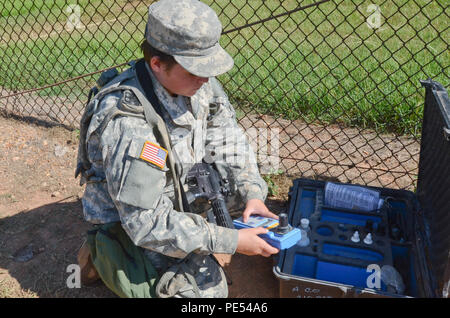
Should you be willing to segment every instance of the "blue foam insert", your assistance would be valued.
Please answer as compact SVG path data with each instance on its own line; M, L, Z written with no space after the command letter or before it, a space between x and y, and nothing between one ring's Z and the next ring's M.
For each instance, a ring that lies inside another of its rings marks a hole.
M316 257L300 254L295 254L294 263L293 267L292 274L305 277L314 278L316 269L317 259Z
M379 224L382 220L380 217L368 215L360 214L345 212L334 210L323 208L322 213L320 221L334 222L339 223L350 224L360 226L365 226L367 220L371 220L375 223Z
M334 256L338 256L369 261L382 261L384 257L381 253L372 250L341 245L335 244L324 243L322 249L322 253Z
M322 261L318 261L316 257L300 254L295 254L294 263L292 270L292 274L298 276L317 279L321 280L350 285L361 288L367 288L367 279L373 272L369 271L365 268L354 266L338 264ZM386 285L381 281L381 290L386 291Z
M319 227L316 230L317 233L323 236L331 236L333 233L333 229L327 226L323 225Z
M314 211L315 203L316 191L304 190L302 192L301 198L300 209L301 217L304 218L308 218L312 215Z
M289 260L284 260L286 269L291 275L349 285L361 288L367 288L367 278L374 273L367 270L363 263L377 264L385 262L390 263L391 255L394 265L410 270L402 273L409 294L416 295L418 287L416 281L413 256L410 246L390 244L392 253L383 258L383 254L361 244L344 245L343 241L338 241L337 236L341 233L331 233L337 235L325 242L321 241L320 252L308 250L291 250ZM292 222L298 223L301 218L305 217L309 218L317 208L321 208L321 216L320 220L324 226L327 222L365 227L368 220L373 222L375 231L380 224L387 226L384 222L385 213L379 215L324 206L316 207L317 192L323 189L324 182L319 181L301 180L294 183L293 198L294 206L290 205L289 216ZM397 199L397 191L386 191L385 196L393 199L385 199L393 208L387 210L389 220L394 220L399 213L406 219L410 216L408 206L401 195ZM324 236L330 235L330 228L317 226L313 224L314 234L318 233ZM386 285L381 281L381 290L386 291ZM353 226L346 226L346 230L351 230ZM329 256L324 259L320 258L325 254ZM360 260L355 265L353 260ZM299 224L291 224L296 226Z

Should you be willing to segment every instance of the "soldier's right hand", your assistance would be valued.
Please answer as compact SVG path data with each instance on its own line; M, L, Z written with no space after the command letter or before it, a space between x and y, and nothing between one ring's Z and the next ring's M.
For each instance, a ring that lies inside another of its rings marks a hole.
M265 234L269 231L265 228L261 227L253 228L240 229L238 232L238 243L236 251L238 253L251 256L254 255L261 255L265 257L269 257L270 255L278 253L279 251L278 249L272 246L260 237L257 235L261 234Z

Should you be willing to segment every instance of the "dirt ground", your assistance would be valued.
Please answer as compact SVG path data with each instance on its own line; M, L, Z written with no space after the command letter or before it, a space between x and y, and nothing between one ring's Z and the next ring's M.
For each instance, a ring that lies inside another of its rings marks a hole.
M53 127L36 120L21 120L0 116L0 297L49 298L92 298L117 297L100 282L88 287L68 288L66 283L72 271L68 270L68 266L77 263L76 254L85 237L85 233L89 226L83 219L80 199L85 188L79 186L79 180L74 179L74 173L78 143L77 131L71 131L62 127ZM279 297L278 281L272 272L274 258L252 257L234 254L231 264L225 269L232 281L229 291L229 296L242 298ZM271 197L268 201L269 208L276 213L282 211L289 186L289 180L279 177L276 181L279 186L277 197Z

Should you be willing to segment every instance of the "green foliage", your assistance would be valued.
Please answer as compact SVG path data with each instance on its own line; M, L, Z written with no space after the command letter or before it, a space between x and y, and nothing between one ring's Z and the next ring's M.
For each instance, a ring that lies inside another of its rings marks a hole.
M262 177L266 183L268 187L268 195L270 196L274 196L278 195L278 191L279 189L276 183L273 179L274 176L278 176L284 173L284 171L280 169L270 174L268 174L262 175Z

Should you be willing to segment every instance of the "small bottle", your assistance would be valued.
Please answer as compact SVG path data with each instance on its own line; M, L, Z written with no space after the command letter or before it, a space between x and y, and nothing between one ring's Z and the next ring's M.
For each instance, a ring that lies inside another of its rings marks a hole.
M360 241L359 232L357 231L356 230L353 234L352 238L351 236L351 241L357 243Z
M300 226L301 238L297 245L301 247L305 247L309 245L310 243L309 235L310 235L309 219L305 218L302 218L300 222Z
M305 218L300 219L301 229L303 229L309 233L307 234L309 234L311 230L309 224L309 219Z
M368 233L366 237L365 237L363 241L364 243L369 245L373 243L371 233Z
M337 208L343 208L369 212L380 211L384 203L384 199L382 199L379 192L361 186L342 184L337 184L330 182L326 182L325 189L324 200L325 205Z

